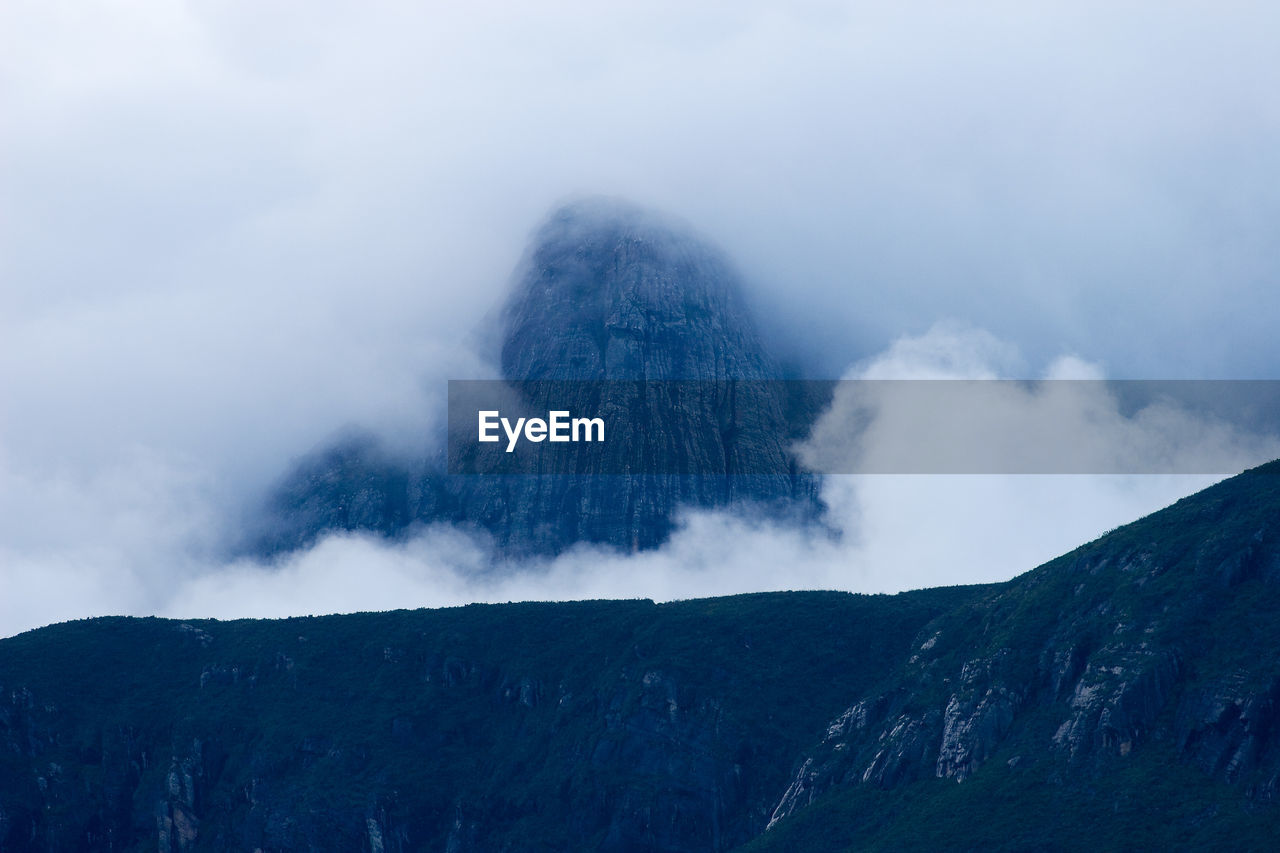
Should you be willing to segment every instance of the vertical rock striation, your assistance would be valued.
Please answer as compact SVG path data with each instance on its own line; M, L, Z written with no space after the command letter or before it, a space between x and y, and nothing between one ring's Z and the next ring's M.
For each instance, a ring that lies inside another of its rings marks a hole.
M649 385L583 385L576 399L557 398L570 412L616 413L606 449L566 473L531 476L450 476L392 461L369 437L351 437L301 462L271 497L253 550L266 555L302 546L330 530L364 530L395 537L415 522L449 521L483 530L507 553L555 553L577 542L603 543L626 551L654 547L667 539L679 506L738 506L779 516L814 517L818 506L815 478L799 470L787 449L799 425L813 421L822 399L793 400L779 384L724 381L778 379L783 372L766 350L743 296L739 278L721 252L657 215L614 200L589 200L558 208L537 232L502 314L501 373L507 380L690 380L704 382L677 394Z
M931 778L965 781L1001 754L990 773L1039 773L1056 785L1066 778L1093 780L1154 754L1173 755L1258 802L1273 801L1280 790L1280 663L1273 654L1280 624L1280 461L1221 483L1009 582L985 599L943 616L925 628L888 689L862 698L831 723L822 742L804 755L773 812L772 823L797 813L834 788L858 785L889 789Z

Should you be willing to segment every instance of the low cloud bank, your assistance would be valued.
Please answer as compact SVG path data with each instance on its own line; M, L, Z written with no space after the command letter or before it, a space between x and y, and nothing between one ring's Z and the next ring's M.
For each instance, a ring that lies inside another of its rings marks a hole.
M771 590L823 588L869 593L1008 579L1112 528L1160 508L1219 479L1203 475L1013 475L827 476L823 483L828 529L797 528L717 511L689 511L668 543L658 550L628 555L582 545L552 560L496 561L488 545L445 525L428 526L407 541L393 543L367 535L332 535L271 565L244 559L229 562L212 557L232 515L221 502L215 479L194 460L136 451L97 477L24 478L9 464L0 469L7 532L1 557L5 593L0 599L0 635L66 619L117 613L194 617L267 617L503 601L641 597L663 600ZM1097 448L1143 453L1214 453L1227 470L1237 471L1280 455L1276 440L1219 424L1207 425L1190 410L1123 416L1115 400L1091 399L1073 407L1029 393L1009 395L984 415L1020 425L1094 431ZM990 378L1000 376L1020 359L1016 351L981 330L943 324L918 337L900 338L884 353L848 371L849 378ZM876 411L860 449L901 440L893 410ZM1051 378L1098 378L1102 369L1074 357L1063 357L1041 372ZM846 433L848 409L837 401L814 432L813 444Z
M943 6L934 2L751 4L545 2L489 14L468 4L178 4L154 0L107 4L57 1L0 3L0 633L94 613L281 613L500 597L620 594L679 596L784 584L869 589L1002 577L1205 484L1206 480L828 479L826 496L844 536L837 542L706 515L691 516L666 549L630 558L581 551L498 580L470 574L468 546L437 530L401 546L340 536L278 566L230 565L214 556L238 510L300 454L349 422L367 425L399 447L419 448L449 378L492 375L454 360L475 350L467 336L502 299L531 227L566 193L614 194L687 218L748 272L749 297L789 361L823 377L884 349L856 374L930 364L968 376L1035 376L1061 351L1088 353L1117 377L1276 377L1273 336L1280 248L1269 225L1280 202L1280 88L1258 84L1276 78L1279 5L1247 0L1227 14L1174 3L1157 14L1093 0ZM338 552L350 554L369 583L330 597ZM935 317L959 317L995 335L957 328L919 336Z

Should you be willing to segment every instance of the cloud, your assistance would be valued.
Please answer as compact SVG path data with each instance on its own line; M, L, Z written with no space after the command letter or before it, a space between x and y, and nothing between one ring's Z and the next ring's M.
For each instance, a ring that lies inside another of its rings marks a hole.
M14 0L0 14L0 477L0 593L9 630L80 612L156 612L195 581L226 569L180 541L208 539L297 457L348 423L368 425L410 448L431 431L447 379L490 375L471 338L500 301L531 230L557 199L579 193L619 194L690 220L737 261L772 338L812 375L837 375L852 362L912 345L942 316L990 331L997 351L962 345L945 369L967 370L980 362L1001 376L1072 353L1105 365L1109 376L1271 378L1278 369L1269 322L1280 312L1279 247L1269 228L1280 200L1280 91L1258 83L1276 77L1274 3L1166 4L1159 12L1098 2L869 3L610 3L471 4L238 2L194 5ZM898 499L888 483L850 488L868 556L895 526L875 510ZM826 544L804 543L812 581L886 573ZM1173 495L1144 483L1115 491L1115 517ZM767 554L776 531L736 531ZM1035 549L1029 548L989 572L1015 572ZM1081 496L1080 531L1101 529ZM704 559L690 532L681 559ZM664 557L650 556L658 585Z
M251 615L446 605L485 601L642 597L663 600L769 590L822 588L888 593L930 586L1005 580L1124 523L1136 519L1216 481L1217 475L1043 475L827 476L822 483L829 524L838 535L715 511L687 511L671 540L660 549L632 555L582 545L553 560L493 564L488 549L445 526L435 526L406 543L390 544L365 536L335 535L269 571L248 562L193 582L168 603L166 613L185 615ZM1220 424L1207 424L1183 409L1123 416L1111 398L1054 399L1052 395L1017 393L982 411L987 428L1005 419L1021 428L1067 419L1065 428L1097 430L1096 446L1127 451L1166 447L1172 435L1181 453L1206 452L1196 442L1204 440L1238 470L1280 454L1278 441ZM1015 348L984 331L943 322L923 336L899 338L882 354L849 371L857 377L991 378L1025 360ZM1099 379L1101 368L1070 355L1048 364L1044 373L1056 379ZM898 412L878 410L868 432L876 442L893 433L875 421L882 417L895 429ZM839 422L838 404L824 419Z
M835 388L832 404L796 451L811 470L827 473L914 474L1123 474L1234 472L1280 457L1280 440L1272 434L1255 434L1236 417L1262 403L1265 383L1203 382L1106 382L1100 366L1071 355L1057 358L1047 367L1040 382L1013 381L1008 367L1022 362L1016 350L984 331L941 322L923 336L898 339L885 353L852 370Z
M660 549L628 555L584 544L554 559L514 561L495 555L488 545L446 525L431 525L406 541L390 542L365 534L336 534L270 565L247 559L223 562L216 553L219 514L206 481L176 460L147 457L121 460L111 475L92 481L22 481L8 473L3 494L14 496L0 511L23 522L25 536L10 540L5 556L6 608L0 612L0 632L9 633L59 619L107 613L154 613L177 617L264 617L507 601L642 597L662 600L784 589L841 589L860 592L890 592L931 586L1004 580L1214 482L1218 476L834 475L822 480L828 530L802 528L720 511L685 511L671 540ZM850 370L850 375L998 376L998 363L1024 363L1019 352L982 331L943 323L924 336L898 339L884 353ZM1275 451L1275 441L1219 425L1210 429L1185 410L1168 413L1166 419L1119 415L1113 400L1089 400L1094 429L1117 431L1128 441L1159 443L1176 433L1183 449L1195 451L1194 439L1209 437L1218 449L1235 448L1242 468L1249 452ZM1079 412L1034 394L1014 394L1000 401L999 416L1020 425ZM1097 375L1098 367L1067 358L1046 368L1051 375ZM876 411L867 435L884 441L875 419L897 417L891 409ZM825 418L838 423L842 411L837 404Z

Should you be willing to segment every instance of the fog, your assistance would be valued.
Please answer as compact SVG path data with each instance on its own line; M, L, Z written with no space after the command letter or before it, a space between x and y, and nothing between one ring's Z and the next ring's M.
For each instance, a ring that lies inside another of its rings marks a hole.
M557 200L583 193L619 195L683 218L734 258L773 340L811 376L862 375L878 363L941 346L963 374L1036 377L1073 364L1112 378L1274 378L1278 368L1270 321L1280 313L1274 222L1280 209L1280 66L1271 43L1280 12L1266 3L1130 5L1091 3L707 4L435 4L18 2L0 8L0 622L0 633L90 614L261 615L593 594L669 598L795 585L876 590L1004 578L1205 484L1205 478L830 479L825 497L845 535L834 540L705 513L694 515L666 549L629 558L586 550L480 581L468 573L486 548L439 529L394 548L359 537L333 537L275 569L216 557L239 513L296 458L348 424L365 425L408 447L443 414L444 380L492 374L475 337L502 299L531 232ZM1250 437L1220 436L1222 453L1261 446Z
M401 543L362 534L334 534L272 563L218 557L218 516L206 482L190 478L187 467L139 455L93 481L21 481L9 473L2 510L17 534L4 552L6 595L0 602L0 626L8 633L68 618L115 613L155 613L177 617L263 617L462 604L466 602L638 597L666 600L754 591L816 588L876 592L1005 580L1219 479L1203 475L835 475L823 477L824 526L795 527L721 511L688 510L668 543L655 551L627 554L583 544L554 559L513 561L495 552L490 543L444 525L429 526ZM1207 422L1191 411L1167 410L1158 420L1122 416L1115 400L1098 398L1053 410L1091 419L1091 447L1193 460L1212 452L1219 470L1239 470L1280 455L1280 439ZM997 375L992 355L1017 353L982 330L943 324L918 337L900 339L883 353L849 368L849 378L980 378ZM1007 396L986 414L992 425L1042 422L1046 400L1030 392ZM901 414L888 407L877 412L865 434L872 455L898 443L897 431L877 428L881 420L893 424ZM837 399L800 452L810 452L830 435L840 435L844 410ZM1049 364L1044 375L1055 378L1097 376L1097 367L1066 357ZM821 449L828 454L842 451L836 442Z

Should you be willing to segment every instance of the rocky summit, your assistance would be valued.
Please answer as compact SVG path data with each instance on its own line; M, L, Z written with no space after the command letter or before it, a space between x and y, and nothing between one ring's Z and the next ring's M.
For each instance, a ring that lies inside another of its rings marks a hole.
M1003 584L870 596L823 592L762 594L664 604L636 601L513 604L279 620L204 621L104 618L61 624L0 640L0 851L363 851L375 853L574 850L651 853L705 853L709 851L1274 849L1280 812L1280 462L1232 478Z
M725 256L681 225L622 202L590 199L557 209L540 228L515 277L514 288L502 312L501 373L506 380L687 380L706 382L705 392L674 400L629 386L611 386L602 400L598 386L583 385L577 399L560 400L568 409L625 411L602 456L558 474L492 477L442 474L441 451L424 440L420 463L394 459L370 436L351 435L309 456L282 480L257 518L249 550L265 556L307 545L326 531L363 530L396 537L418 522L446 521L486 533L506 553L555 553L577 542L603 543L626 551L655 547L667 539L680 506L732 506L777 517L812 519L818 510L816 479L797 468L787 448L822 407L822 394L790 394L783 383L745 382L726 393L724 380L780 379L783 373L764 345L744 298L740 280ZM661 459L641 458L643 438L665 436ZM636 472L600 477L603 470Z
M657 380L780 379L780 369L764 347L742 294L740 281L726 257L683 227L642 209L611 200L591 200L557 209L539 230L505 309L501 370L508 379Z

